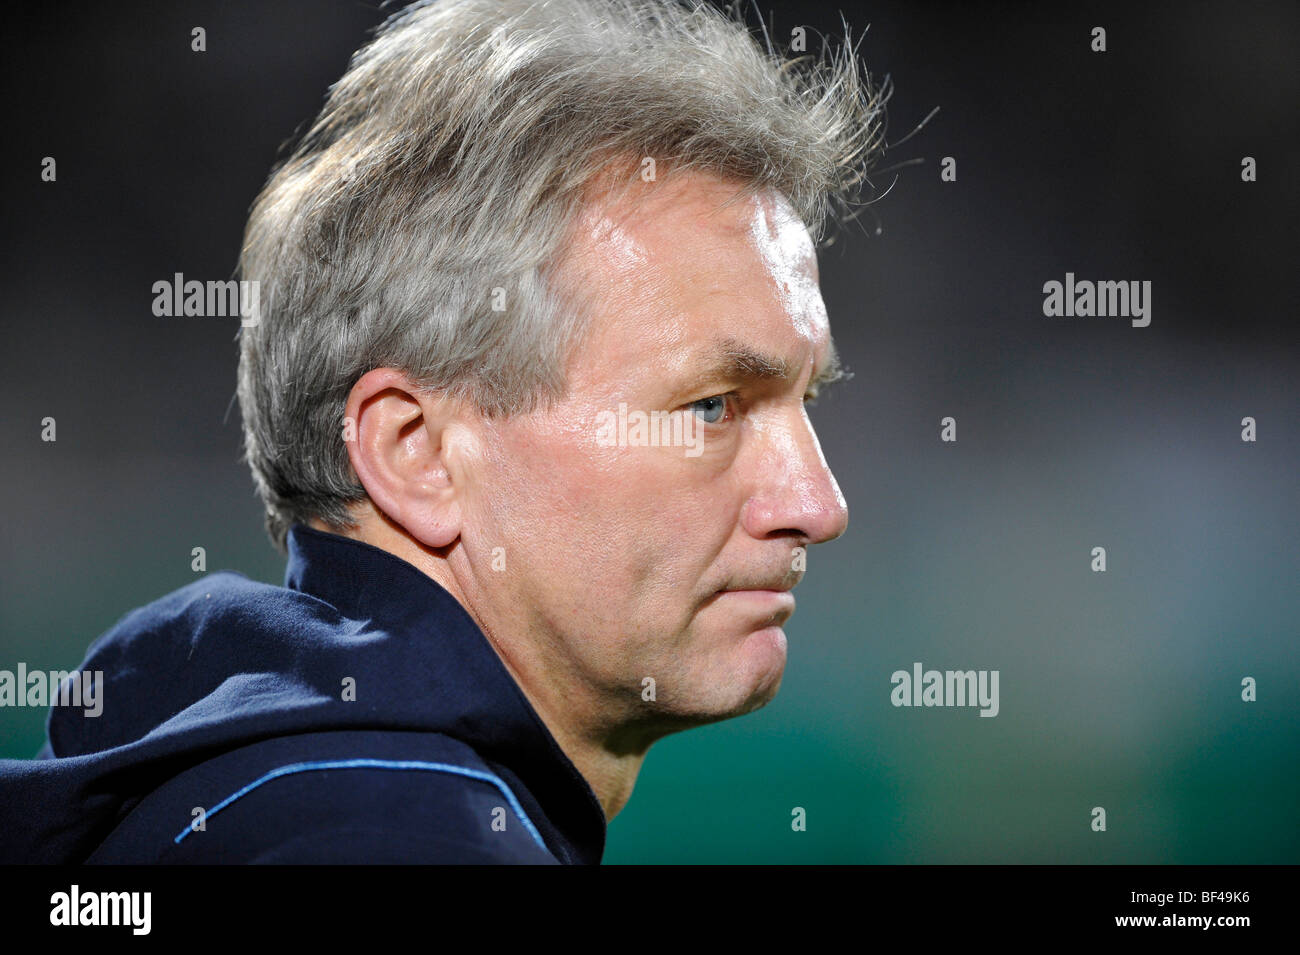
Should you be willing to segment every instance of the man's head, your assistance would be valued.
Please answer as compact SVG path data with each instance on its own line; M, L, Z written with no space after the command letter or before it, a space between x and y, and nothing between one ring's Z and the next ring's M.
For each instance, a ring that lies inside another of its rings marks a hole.
M248 455L276 543L296 520L363 537L419 564L467 606L525 683L546 680L571 688L567 705L628 726L628 748L671 729L745 712L768 701L781 681L791 588L801 575L804 547L842 534L847 512L803 406L838 370L818 283L814 247L833 204L845 201L880 146L882 98L859 73L852 53L799 66L764 53L742 25L711 8L645 0L442 0L400 12L355 59L306 138L261 194L250 219L240 271L261 284L262 322L243 330L240 387ZM646 678L653 680L655 707L645 707Z

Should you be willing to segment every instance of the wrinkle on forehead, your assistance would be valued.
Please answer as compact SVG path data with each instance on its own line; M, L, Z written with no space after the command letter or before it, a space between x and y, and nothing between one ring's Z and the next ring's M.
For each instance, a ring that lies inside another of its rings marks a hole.
M749 191L736 184L697 175L646 187L655 193L635 200L594 199L577 216L564 269L586 300L604 312L642 323L643 343L653 341L670 352L698 330L692 317L710 297L734 295L735 282L749 283L750 293L774 303L796 337L810 343L829 337L829 325L819 287L816 254L810 234L784 195L772 190ZM748 249L749 265L732 251L715 258L709 249L737 249L737 243Z

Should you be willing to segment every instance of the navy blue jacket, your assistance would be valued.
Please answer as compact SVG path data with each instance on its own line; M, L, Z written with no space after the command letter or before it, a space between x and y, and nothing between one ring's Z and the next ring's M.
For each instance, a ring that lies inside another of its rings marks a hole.
M295 524L289 535L285 588L264 584L229 571L212 574L127 615L90 647L82 671L103 671L101 715L87 718L80 707L52 706L47 743L37 760L0 760L0 861L64 863L599 863L603 851L606 819L594 793L555 741L472 619L447 590L401 558L364 543Z

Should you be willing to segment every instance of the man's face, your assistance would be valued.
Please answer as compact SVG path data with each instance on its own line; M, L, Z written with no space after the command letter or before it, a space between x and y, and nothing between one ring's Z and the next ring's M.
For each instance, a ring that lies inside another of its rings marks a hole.
M848 510L805 413L805 399L834 365L827 316L818 288L816 258L808 233L782 195L768 191L719 210L736 188L704 175L690 174L655 185L656 195L634 209L610 202L586 207L566 266L594 298L591 330L571 358L568 397L546 409L493 426L477 479L463 503L462 556L472 570L475 610L530 636L569 684L584 688L589 703L665 729L746 713L767 703L779 687L787 655L783 625L795 608L789 590L803 574L798 548L835 538L845 531ZM651 443L636 421L658 420L663 437L677 418L677 444ZM494 548L504 547L505 570L492 570ZM647 676L655 681L654 702L642 699Z

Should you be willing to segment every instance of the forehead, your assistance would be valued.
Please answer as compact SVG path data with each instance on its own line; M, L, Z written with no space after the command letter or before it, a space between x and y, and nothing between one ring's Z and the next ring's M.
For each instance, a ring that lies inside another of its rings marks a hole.
M815 246L797 214L779 191L740 194L738 185L692 172L661 183L634 184L620 197L591 200L581 212L572 233L565 266L591 311L592 327L571 368L571 385L604 372L663 369L688 363L693 357L723 341L737 342L800 364L820 360L829 346L829 327L819 289Z

